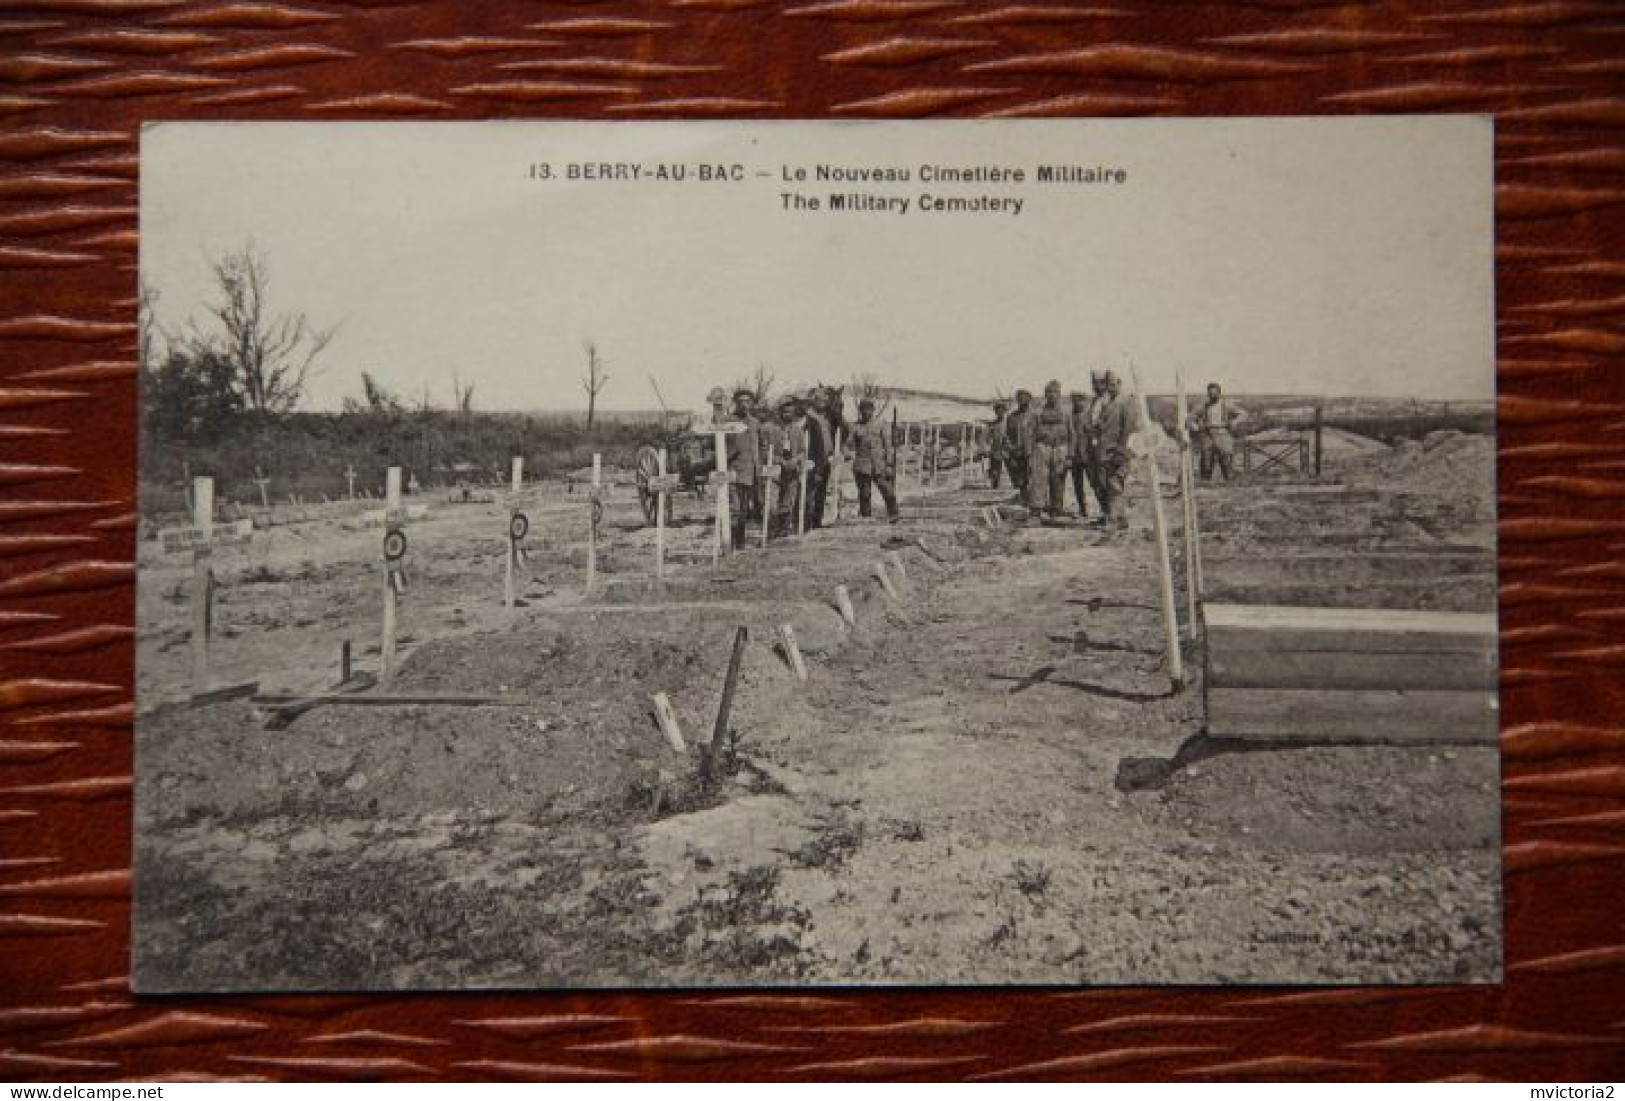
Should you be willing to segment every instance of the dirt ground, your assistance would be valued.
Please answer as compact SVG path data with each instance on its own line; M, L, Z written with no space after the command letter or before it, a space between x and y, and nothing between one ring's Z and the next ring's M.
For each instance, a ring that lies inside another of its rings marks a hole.
M1498 760L1493 746L1249 748L1203 738L1199 650L1187 651L1188 684L1174 693L1165 672L1149 499L1137 496L1130 533L1112 538L1078 525L982 524L979 508L1011 497L976 485L909 499L900 525L853 520L710 565L709 505L685 498L669 538L675 571L654 583L651 539L630 496L611 497L598 591L584 595L584 502L552 494L534 507L520 609L502 608L503 508L436 502L412 527L398 692L462 693L499 701L476 707L321 707L282 725L247 698L144 714L138 733L137 986L146 991L445 987L1492 981L1500 975ZM1420 606L1493 608L1493 525L1459 485L1439 485L1422 460L1383 466L1381 456L1310 486L1205 487L1199 495L1216 598L1285 592L1282 602ZM342 640L353 639L360 670L377 668L381 532L349 519L279 526L217 556L215 681L290 693L332 687ZM139 675L142 708L186 694L188 560L142 545ZM732 715L709 780L702 769L735 628L750 629ZM668 694L691 751L667 748L649 700ZM1328 560L1344 549L1393 554L1348 580ZM908 571L897 600L884 594L872 568L894 552ZM796 681L775 633L792 624L811 674ZM835 585L849 587L858 625L847 631L834 605ZM1286 563L1274 585L1241 567L1262 557ZM1439 562L1435 586L1418 586L1417 559Z

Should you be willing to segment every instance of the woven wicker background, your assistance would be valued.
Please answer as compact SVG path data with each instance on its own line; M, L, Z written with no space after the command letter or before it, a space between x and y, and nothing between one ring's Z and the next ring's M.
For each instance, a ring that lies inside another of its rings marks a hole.
M221 1076L379 1078L970 1076L1619 1079L1625 1063L1625 372L1625 7L1616 0L1379 3L972 0L719 0L518 2L7 0L0 7L0 807L0 1079ZM1251 991L962 992L241 998L135 1001L127 991L134 509L137 132L145 118L856 117L1337 113L1488 111L1497 116L1500 435L1508 980L1502 988Z

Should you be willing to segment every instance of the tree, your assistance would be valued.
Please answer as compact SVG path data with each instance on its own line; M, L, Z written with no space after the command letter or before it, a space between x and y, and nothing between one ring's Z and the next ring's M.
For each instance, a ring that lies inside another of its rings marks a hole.
M174 444L214 443L226 435L234 418L243 411L242 397L234 386L234 366L212 350L206 349L172 349L160 367L143 365L141 393L144 430L149 439Z
M193 353L209 351L229 363L245 409L260 414L289 413L300 400L313 367L336 333L338 327L318 328L302 313L273 313L268 303L269 271L265 260L251 243L212 262L212 270L221 297L208 308L220 331L193 336Z
M588 396L588 403L586 424L589 429L594 424L596 398L607 382L609 377L595 345L592 341L585 341L584 346L588 361L587 373L581 380L583 388Z
M471 383L466 386L462 384L458 373L454 372L453 379L454 396L455 400L454 405L455 410L461 417L466 418L472 411L472 397L475 385Z

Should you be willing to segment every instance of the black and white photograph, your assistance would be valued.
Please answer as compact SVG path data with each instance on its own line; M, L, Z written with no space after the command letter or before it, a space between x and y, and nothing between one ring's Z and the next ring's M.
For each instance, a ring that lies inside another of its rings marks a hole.
M141 414L132 984L140 992L1496 983L1502 976L1496 536L1492 123L1486 116L855 122L148 123L139 155Z

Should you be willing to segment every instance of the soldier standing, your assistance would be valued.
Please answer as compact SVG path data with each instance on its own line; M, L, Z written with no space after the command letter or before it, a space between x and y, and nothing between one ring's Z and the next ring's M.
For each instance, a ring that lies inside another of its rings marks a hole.
M1215 465L1227 481L1231 480L1234 446L1233 427L1246 418L1247 413L1223 396L1220 384L1213 382L1206 387L1206 403L1191 414L1189 428L1200 444L1200 473L1203 481L1211 481Z
M1028 476L1028 505L1031 516L1047 512L1052 519L1058 518L1064 510L1065 479L1072 448L1072 425L1070 413L1061 403L1061 385L1053 379L1045 386L1045 402L1034 412L1031 422L1031 464Z
M1089 433L1088 415L1090 396L1080 391L1073 391L1070 396L1071 402L1071 422L1072 430L1069 466L1080 519L1088 518L1086 483L1090 481L1088 467Z
M1107 371L1104 377L1106 396L1098 418L1102 487L1105 491L1104 503L1107 526L1123 531L1128 527L1124 502L1131 456L1131 437L1136 429L1137 419L1131 402L1123 395L1121 378L1113 371Z
M1008 462L1009 454L1007 417L1008 403L1002 400L993 402L993 417L988 426L989 444L987 474L991 488L999 488L1002 473Z
M806 528L812 530L821 527L829 478L832 447L831 428L822 408L825 397L824 391L820 388L814 390L809 401L806 415L807 439L806 445L808 469L806 513Z
M1023 388L1016 391L1016 406L1007 417L1008 464L1011 476L1011 483L1023 498L1027 496L1030 472L1031 446L1032 394Z
M1107 492L1104 479L1100 440L1101 436L1100 419L1110 400L1105 379L1106 371L1091 371L1092 395L1088 402L1084 418L1083 446L1086 475L1102 512L1093 523L1097 525L1104 525L1107 519L1105 515Z
M885 503L889 522L896 524L899 519L899 510L892 482L893 446L889 427L872 420L876 403L865 397L858 404L859 418L842 450L851 463L857 488L860 517L871 517L871 485L878 490Z
M801 402L796 397L787 397L779 404L780 428L778 462L781 468L779 480L777 526L781 535L793 531L799 503L800 484L799 472L805 459L805 427Z
M727 436L727 466L734 476L729 487L733 546L738 550L746 545L748 524L759 516L758 507L759 440L752 412L755 396L752 390L740 389L734 393L734 420L740 428Z

